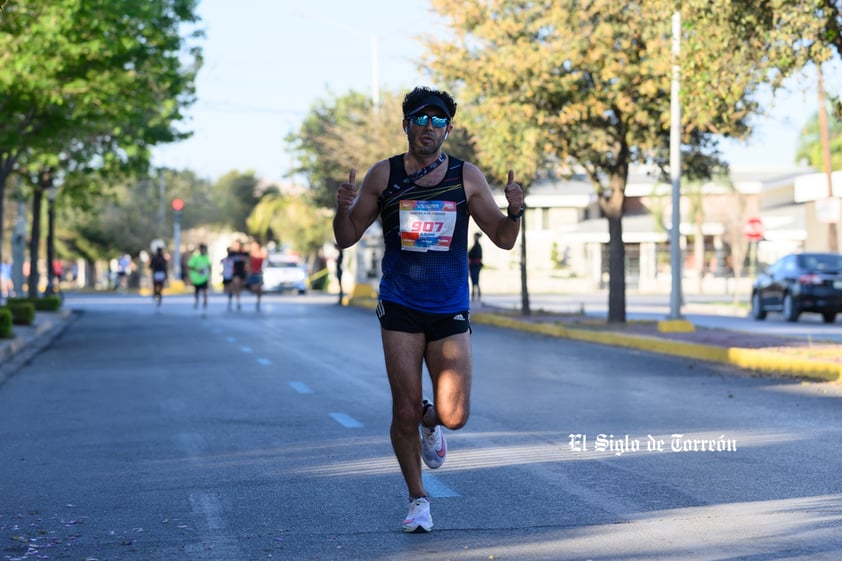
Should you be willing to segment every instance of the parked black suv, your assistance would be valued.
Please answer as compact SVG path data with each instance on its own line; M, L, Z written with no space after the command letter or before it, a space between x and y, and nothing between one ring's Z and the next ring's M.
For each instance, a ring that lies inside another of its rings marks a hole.
M801 312L813 312L821 314L825 323L834 323L837 313L842 313L842 254L813 252L787 255L773 264L754 281L752 292L752 316L759 321L765 319L769 311L781 311L787 321L796 322Z

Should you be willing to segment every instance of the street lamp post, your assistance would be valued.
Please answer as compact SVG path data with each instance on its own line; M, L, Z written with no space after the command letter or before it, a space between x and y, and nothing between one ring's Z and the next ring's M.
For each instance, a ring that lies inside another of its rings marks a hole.
M47 190L48 202L48 223L47 248L47 277L48 281L46 286L45 295L51 295L55 294L55 272L53 264L55 259L55 202L58 191L58 187L54 185Z
M174 213L173 237L174 253L174 258L173 269L175 278L183 280L183 276L187 273L181 270L180 242L181 222L181 214L184 207L184 201L180 198L175 198L172 202L172 206Z
M680 72L679 61L680 49L681 25L680 12L674 12L672 19L672 28L673 38L672 51L673 61L671 87L670 163L670 167L672 203L672 228L670 234L671 291L669 319L681 319L682 287L682 275L680 237L680 229L681 217L680 212L681 154L680 150L681 142Z

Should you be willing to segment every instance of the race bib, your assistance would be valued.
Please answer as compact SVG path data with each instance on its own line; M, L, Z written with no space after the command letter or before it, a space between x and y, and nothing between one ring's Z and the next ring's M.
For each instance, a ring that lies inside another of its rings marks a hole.
M163 282L166 278L166 273L162 271L157 271L153 273L153 277L154 281L159 282Z
M452 201L422 201L404 200L399 203L400 215L400 230L402 250L419 252L434 251L448 251L455 231L457 203Z

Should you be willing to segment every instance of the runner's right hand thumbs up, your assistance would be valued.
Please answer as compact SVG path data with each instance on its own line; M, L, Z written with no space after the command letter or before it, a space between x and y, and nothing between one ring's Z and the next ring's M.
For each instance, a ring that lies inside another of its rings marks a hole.
M348 210L356 197L357 189L355 182L356 171L355 169L351 169L348 182L344 182L339 185L337 192L337 208L341 210Z

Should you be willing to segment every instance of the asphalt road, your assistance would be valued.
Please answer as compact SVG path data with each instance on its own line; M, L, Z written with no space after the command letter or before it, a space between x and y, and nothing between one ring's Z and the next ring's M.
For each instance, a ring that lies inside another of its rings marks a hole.
M424 472L433 498L434 531L428 535L406 535L399 530L406 509L404 488L388 437L390 403L376 320L370 310L340 307L324 297L271 296L258 314L247 299L242 312L227 312L221 299L213 298L208 318L202 318L186 297L169 297L159 313L148 299L129 296L69 297L67 305L83 312L56 340L0 386L0 559L145 560L513 560L690 561L837 560L842 558L842 454L842 391L836 386L752 377L718 366L477 325L474 329L475 376L472 417L465 430L448 433L449 457L441 470Z

